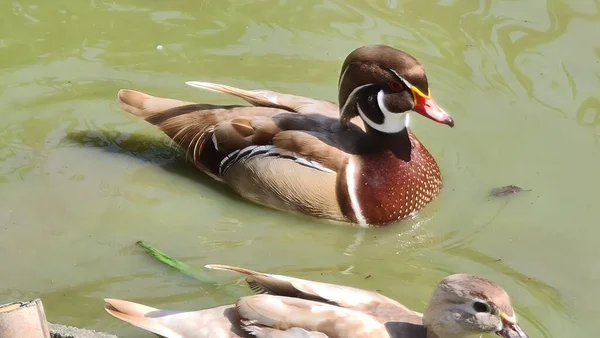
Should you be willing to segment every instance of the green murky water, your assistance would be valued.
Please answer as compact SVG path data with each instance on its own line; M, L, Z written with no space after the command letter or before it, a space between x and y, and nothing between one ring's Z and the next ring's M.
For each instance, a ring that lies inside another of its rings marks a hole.
M462 271L485 276L502 284L511 294L524 327L532 337L597 337L600 266L598 262L598 192L600 188L600 14L597 0L468 1L372 0L251 1L247 0L175 1L124 0L54 1L3 1L0 13L0 301L5 302L42 296L50 321L99 329L133 337L148 335L110 317L102 310L102 297L123 297L161 307L188 309L212 306L233 300L226 294L207 288L149 260L133 243L141 238L195 266L222 263L381 290L421 311L437 281L447 274ZM184 86L186 80L205 80L249 88L265 88L334 100L340 61L358 45L380 42L403 48L425 64L434 96L456 119L454 130L414 117L413 130L439 160L447 183L440 197L413 220L381 230L359 230L326 225L309 218L287 215L245 202L190 167L168 146L166 138L152 127L120 111L115 102L116 90L125 87L183 99L224 103L231 99ZM501 199L487 198L488 189L513 183L533 191ZM235 283L232 275L215 273L221 282ZM340 273L352 266L350 275Z

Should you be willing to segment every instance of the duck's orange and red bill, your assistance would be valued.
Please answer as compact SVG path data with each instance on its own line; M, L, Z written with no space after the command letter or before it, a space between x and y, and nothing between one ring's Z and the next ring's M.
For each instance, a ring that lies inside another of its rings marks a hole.
M416 112L434 121L453 127L454 123L453 118L445 111L433 100L429 94L425 95L419 89L414 86L411 86L411 90L413 94L415 105L413 109Z

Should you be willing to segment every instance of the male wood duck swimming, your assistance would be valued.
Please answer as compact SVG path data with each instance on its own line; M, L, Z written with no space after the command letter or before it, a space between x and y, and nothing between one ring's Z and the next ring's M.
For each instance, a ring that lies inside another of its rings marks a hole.
M468 274L457 274L446 277L437 286L424 313L416 312L381 294L351 287L317 282L278 275L261 273L237 267L221 265L207 265L211 269L231 271L244 274L251 289L262 294L240 297L234 305L226 305L198 311L178 311L158 309L123 300L105 298L105 310L110 314L133 325L167 338L249 337L314 338L340 337L371 338L384 337L407 338L461 338L490 333L494 333L504 338L527 338L526 333L519 326L509 297L503 288L488 280Z
M253 106L200 104L152 96L132 90L119 90L118 101L124 110L157 126L184 150L188 159L198 168L215 179L227 184L242 196L257 203L285 211L305 213L316 217L368 226L385 225L407 217L433 200L442 187L442 177L435 159L409 130L409 110L414 111L434 121L453 127L453 118L439 107L431 97L424 69L415 58L404 52L385 45L368 45L352 51L343 63L339 80L339 106L331 102L263 90L247 90L207 82L186 82L191 86L233 95L248 101Z

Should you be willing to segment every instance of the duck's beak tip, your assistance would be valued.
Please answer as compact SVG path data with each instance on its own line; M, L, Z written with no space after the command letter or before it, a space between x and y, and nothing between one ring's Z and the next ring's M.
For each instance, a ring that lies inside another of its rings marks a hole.
M496 332L496 336L497 335L503 338L529 338L529 337L521 328L518 324L515 324L511 325L504 325L504 326L501 330Z

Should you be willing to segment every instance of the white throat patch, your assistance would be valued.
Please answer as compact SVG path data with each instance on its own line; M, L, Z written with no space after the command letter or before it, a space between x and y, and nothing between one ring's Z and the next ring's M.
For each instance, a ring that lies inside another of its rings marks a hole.
M380 90L377 95L377 103L383 115L384 119L383 123L381 124L376 123L370 119L366 116L357 103L357 109L361 117L368 125L374 129L384 133L396 133L401 131L409 126L410 118L408 111L403 113L393 113L386 108L384 101L384 94L383 90Z

